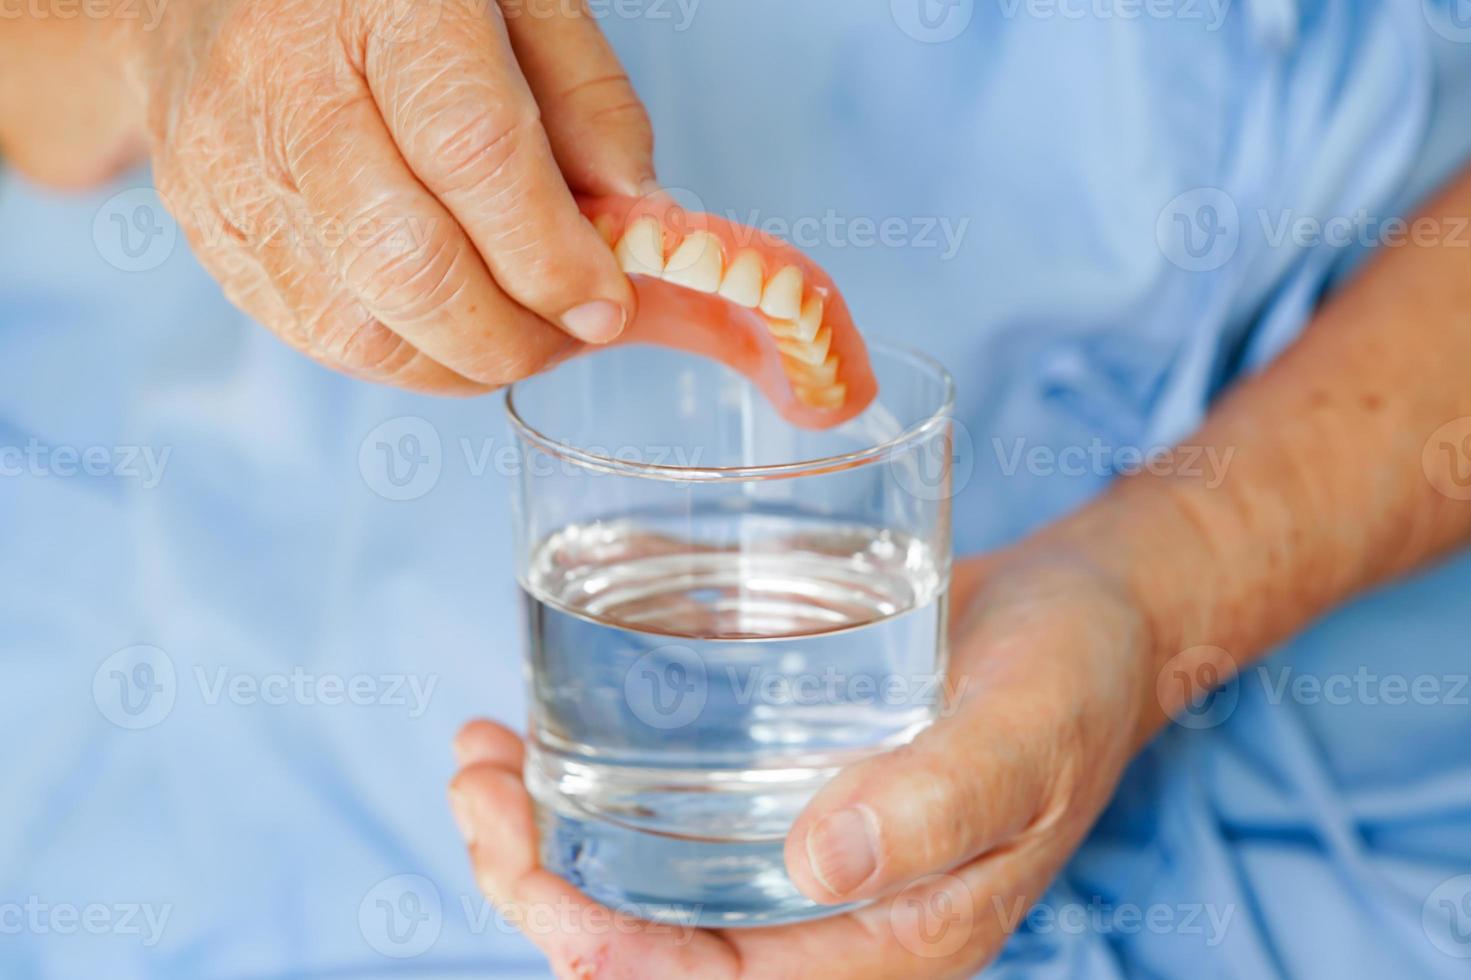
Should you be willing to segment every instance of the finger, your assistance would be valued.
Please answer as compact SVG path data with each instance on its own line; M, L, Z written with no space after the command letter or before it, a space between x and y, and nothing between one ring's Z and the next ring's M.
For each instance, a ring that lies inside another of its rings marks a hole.
M330 112L302 127L303 134L287 145L288 167L302 195L316 234L329 240L324 252L335 274L370 315L430 357L477 383L499 387L537 372L572 345L572 340L504 296L460 227L406 167L365 89L343 92Z
M522 878L536 868L536 833L531 802L518 773L498 763L475 763L461 769L451 781L449 792L452 810L469 850L477 883L485 894L494 901L511 902Z
M193 230L202 239L195 249L202 262L221 283L228 300L254 317L296 351L339 373L424 393L452 396L470 396L486 393L492 388L465 378L426 355L380 323L349 295L326 269L324 258L310 244L292 236L272 236L269 241L247 240L237 245L223 229L234 226L223 213L193 216L211 227Z
M510 6L505 12L508 32L516 57L542 111L543 124L556 158L569 185L577 192L594 195L641 195L654 180L653 133L647 111L596 20L589 14L584 0L569 3L532 2Z
M974 595L953 641L954 661L940 719L906 748L865 761L843 772L817 795L796 822L786 845L787 867L798 887L815 899L828 902L871 896L917 876L950 868L1023 834L1039 836L1068 816L1079 793L1104 794L1129 755L1133 719L1098 713L1098 705L1129 704L1126 696L1096 698L1079 692L1084 681L1095 686L1135 684L1128 661L1118 659L1119 636L1138 628L1109 600L1060 606L1092 613L1058 619L1055 611L1064 597L1080 595L1077 570L1061 566L1016 585L1002 577ZM976 579L988 570L979 567L969 578Z
M998 953L1065 856L1051 841L1036 841L999 850L948 873L926 876L845 915L774 929L732 930L727 934L748 977L821 978L838 976L859 980L898 977L968 977Z
M540 110L517 64L497 3L483 5L445 4L438 26L421 39L390 44L368 42L365 63L366 77L393 138L413 172L459 221L506 295L581 340L600 344L614 339L631 319L636 302L633 290L603 239L581 214L562 175L540 121Z
M290 313L290 318L272 330L290 345L330 369L361 379L421 393L460 397L476 396L493 390L495 386L471 380L433 358L382 323L329 272L327 258L311 243L299 243L283 248L271 247L262 251L263 265Z
M480 763L492 763L515 773L520 772L524 759L524 744L519 735L504 726L488 720L478 719L465 724L455 737L453 745L456 758L461 768Z
M1025 739L1026 720L1013 714L1021 708L988 702L985 709L937 724L907 746L847 768L822 790L795 823L786 841L786 864L793 881L804 894L823 903L869 898L905 881L951 867L1022 832L1038 818L1050 780L1045 766Z
M800 890L818 901L835 902L871 897L916 877L952 868L1027 831L1036 831L1055 820L1054 787L1068 782L1069 746L1059 742L1067 728L1071 678L1031 658L1010 656L1016 628L1015 624L980 625L957 646L955 670L940 719L909 745L848 767L820 792L799 817L786 841L786 866Z
M499 765L477 764L460 771L450 786L460 828L465 832L478 885L499 910L547 955L557 976L584 977L596 970L599 976L624 977L701 976L717 980L738 976L738 964L729 946L716 935L674 925L645 922L625 912L615 912L589 900L567 882L537 866L535 829L530 798L518 776Z
M994 958L1016 930L1067 855L1056 851L1050 842L1032 841L1022 846L1005 848L949 872L925 876L853 913L853 918L879 939L862 977L969 977Z

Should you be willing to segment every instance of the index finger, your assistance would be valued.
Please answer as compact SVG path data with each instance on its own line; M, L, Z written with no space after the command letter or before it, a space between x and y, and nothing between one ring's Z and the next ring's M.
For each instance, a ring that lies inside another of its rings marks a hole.
M391 134L411 169L463 227L503 291L515 301L579 338L596 344L614 339L631 319L637 303L631 285L619 268L606 243L579 211L556 160L540 118L540 109L514 55L498 4L477 5L446 4L435 30L422 37L393 42L370 34L365 50L364 72Z

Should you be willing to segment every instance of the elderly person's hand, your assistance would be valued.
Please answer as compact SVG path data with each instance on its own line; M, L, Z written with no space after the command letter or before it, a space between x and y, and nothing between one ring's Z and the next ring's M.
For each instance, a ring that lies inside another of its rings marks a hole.
M645 112L594 20L574 4L518 6L505 17L494 0L407 3L390 0L174 0L156 30L119 32L114 39L125 69L143 95L158 188L200 257L234 301L296 348L339 371L411 389L446 394L482 392L533 373L582 341L602 343L615 337L634 313L634 292L607 245L579 211L572 194L638 194L652 178L651 133Z
M957 568L951 690L960 696L915 743L848 768L815 797L788 835L785 862L801 891L824 904L877 899L859 910L829 919L777 928L681 934L667 926L606 928L608 912L557 916L561 931L526 929L562 977L945 977L968 974L991 958L1080 841L1111 794L1154 702L1146 623L1122 587L1077 554L1030 552L994 561L971 561ZM530 800L521 782L521 743L512 732L486 721L465 727L455 745L462 769L451 786L451 797L480 885L509 921L544 922L537 909L592 909L593 902L538 865Z
M1323 309L1297 345L1219 404L1185 451L1165 456L1076 512L1004 553L956 567L951 686L961 698L911 745L841 772L808 806L787 837L786 868L799 889L820 902L875 901L852 913L788 927L681 935L667 927L616 925L570 885L536 866L536 834L520 773L521 742L505 728L479 721L461 732L451 797L481 888L529 930L563 975L577 977L922 977L967 975L996 952L1103 809L1129 757L1165 722L1327 608L1471 540L1471 508L1461 466L1471 441L1471 393L1463 376L1471 355L1471 290L1464 250L1441 240L1386 251ZM1454 228L1471 209L1470 172L1429 205L1421 218ZM558 931L544 929L546 908L587 912L554 916ZM1203 451L1221 464L1214 475L1197 464Z

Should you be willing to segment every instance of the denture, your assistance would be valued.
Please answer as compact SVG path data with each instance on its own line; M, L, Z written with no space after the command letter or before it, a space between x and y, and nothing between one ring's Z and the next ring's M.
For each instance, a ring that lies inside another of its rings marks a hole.
M686 211L664 195L636 199L611 197L580 199L581 209L606 240L638 291L640 311L618 342L658 344L717 359L751 379L789 422L808 428L828 428L856 416L872 401L877 389L865 345L837 288L827 273L792 246L762 232L711 215Z

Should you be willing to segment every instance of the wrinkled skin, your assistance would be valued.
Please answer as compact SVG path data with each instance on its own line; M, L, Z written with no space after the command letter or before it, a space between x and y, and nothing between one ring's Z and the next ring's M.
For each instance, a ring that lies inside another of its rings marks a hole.
M477 394L534 373L580 345L613 339L635 312L635 294L604 242L578 211L572 194L640 194L653 178L647 116L592 17L566 15L568 4L522 5L507 19L492 0L456 0L411 4L386 0L178 0L152 33L134 32L119 41L127 69L143 96L158 188L200 259L235 302L300 351L339 371L414 390L445 394Z
M471 722L455 740L460 769L449 792L480 886L510 921L537 922L539 909L559 909L557 930L528 929L561 977L868 978L966 976L990 960L1089 830L1135 749L1153 682L1145 620L1113 581L1071 555L972 560L956 568L951 688L959 697L913 744L846 769L810 803L787 837L786 868L803 893L825 903L878 899L854 912L815 922L765 929L685 932L664 927L610 927L609 913L538 865L531 802L521 780L522 742L513 732L488 721ZM879 839L877 865L866 879L835 890L816 873L810 851L833 853L822 820L850 805L858 805Z

